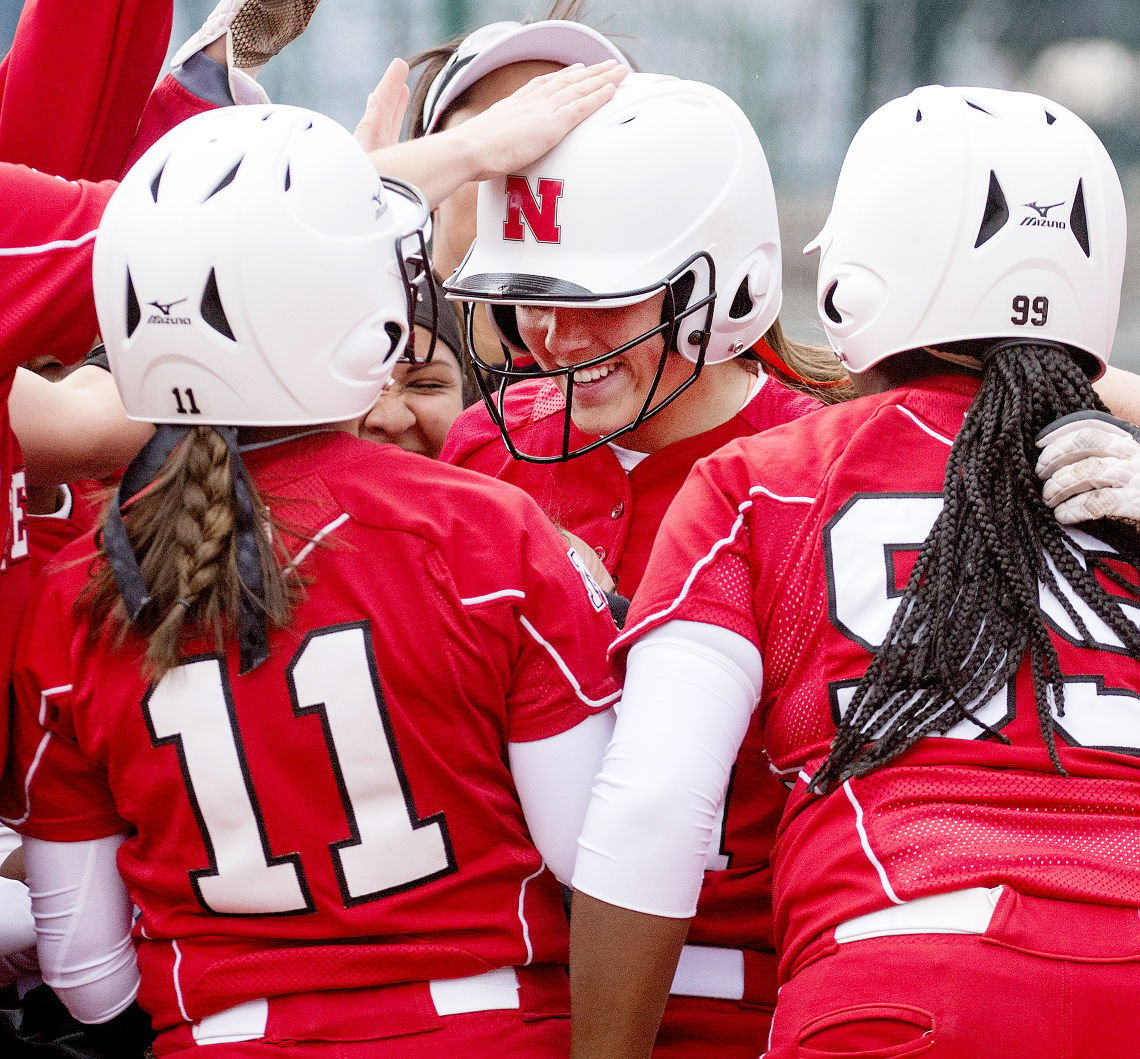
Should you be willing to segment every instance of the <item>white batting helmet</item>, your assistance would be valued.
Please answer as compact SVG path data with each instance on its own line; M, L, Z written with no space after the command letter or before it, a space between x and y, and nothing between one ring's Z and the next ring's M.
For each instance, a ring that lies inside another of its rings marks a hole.
M293 425L342 421L367 411L390 376L410 332L407 254L421 250L428 209L418 191L394 181L382 181L349 133L325 116L297 108L271 105L225 108L196 116L165 135L134 166L110 200L97 237L94 255L94 286L101 331L128 415L136 420L176 424Z
M1110 354L1118 316L1126 236L1124 202L1119 178L1103 145L1083 120L1059 105L1035 95L990 89L926 86L885 105L869 117L852 142L838 180L832 211L821 233L805 252L820 250L817 292L820 317L839 360L856 374L901 351L971 339L1010 338L1061 343L1091 354L1100 373Z

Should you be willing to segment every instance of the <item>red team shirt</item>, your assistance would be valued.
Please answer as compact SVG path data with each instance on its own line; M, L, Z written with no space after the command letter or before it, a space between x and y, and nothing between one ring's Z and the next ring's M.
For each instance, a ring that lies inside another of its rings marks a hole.
M1140 666L1106 627L1072 596L1100 647L1078 647L1071 621L1055 598L1042 594L1067 682L1065 716L1058 721L1058 750L1070 780L1054 772L1040 734L1029 674L1024 666L1010 686L979 713L1013 745L978 737L975 727L962 723L944 737L927 739L889 765L820 797L806 794L803 781L827 752L840 714L889 625L914 560L941 507L941 488L948 452L979 383L962 375L932 379L868 399L829 408L793 426L735 443L699 465L671 511L616 651L672 618L718 624L753 641L764 660L764 688L752 723L759 726L771 769L789 780L799 776L774 849L776 932L784 980L827 941L836 924L900 901L970 887L1010 884L1018 893L1117 906L1140 906ZM1085 533L1072 536L1086 550L1105 549ZM1140 607L1130 599L1125 610L1140 621ZM755 769L737 784L761 780Z
M116 3L65 4L52 0L26 0L12 49L0 65L0 201L8 206L0 212L0 495L3 505L3 546L0 550L0 688L8 685L12 653L30 587L22 454L11 428L7 406L16 367L34 355L51 354L70 364L87 352L98 330L90 286L91 240L115 184L109 181L161 134L187 116L210 106L167 77L148 101L164 55L171 21L171 0L120 0ZM0 723L0 754L6 743L6 727Z
M30 627L58 629L58 636L26 636L17 673L18 702L5 814L22 833L59 842L127 833L118 866L140 914L135 927L143 1004L160 1030L255 998L473 975L496 967L565 963L567 930L559 886L530 840L506 760L507 745L561 734L617 699L604 654L613 630L604 599L567 560L565 546L536 506L518 491L399 450L326 431L245 454L250 474L277 518L310 527L317 543L287 539L309 587L291 628L272 632L270 659L245 677L207 641L188 644L188 661L153 688L140 676L142 648L133 637L120 649L105 632L94 650L72 608L88 565L56 564L48 575ZM63 552L64 560L92 551L87 537Z
M728 442L790 422L821 407L816 399L793 392L769 375L742 411L718 427L651 453L627 474L608 445L561 464L532 464L512 459L483 405L468 409L453 425L441 458L518 485L535 498L552 519L594 547L624 595L633 595L641 582L653 543L668 509L695 463ZM772 839L788 789L767 771L761 735L753 724L739 752L733 774L751 777L745 784L733 783L726 799L719 844L712 850L687 944L744 950L745 1003L758 1015L774 1006L776 982L770 900ZM513 436L522 452L560 452L564 403L555 383L547 380L513 384L506 392L506 415ZM707 1024L692 1030L675 997L668 1006L660 1042L681 1045L694 1034L710 1043L730 1029L717 1027L704 1005L692 1017ZM571 427L571 446L587 443L588 437Z
M786 423L821 406L817 400L791 391L769 375L756 396L735 416L714 429L677 442L647 456L628 474L607 445L566 462L539 465L513 459L482 403L466 410L453 424L440 459L519 486L532 496L554 521L594 547L621 594L631 598L643 576L653 542L668 507L695 462L731 440ZM564 398L553 380L534 380L515 383L506 390L505 415L510 433L521 452L553 455L562 449ZM571 425L570 448L589 443L591 439Z

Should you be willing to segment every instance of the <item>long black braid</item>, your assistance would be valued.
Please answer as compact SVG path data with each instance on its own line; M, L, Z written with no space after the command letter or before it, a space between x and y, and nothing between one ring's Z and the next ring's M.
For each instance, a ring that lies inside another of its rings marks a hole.
M1063 673L1039 605L1039 584L1048 587L1067 612L1085 645L1096 646L1086 627L1058 583L1053 567L1086 605L1120 638L1126 648L1140 657L1140 632L1097 579L1098 572L1140 600L1140 587L1094 556L1082 557L1044 502L1035 472L1037 433L1056 418L1083 409L1106 410L1077 362L1062 347L1003 342L983 354L983 384L951 449L943 487L944 506L921 550L888 633L859 684L838 729L829 755L812 782L817 791L874 769L907 750L923 736L943 734L965 719L989 736L1007 741L973 715L1013 676L1028 651L1031 662L1039 723L1055 769L1065 775L1055 747L1053 713L1064 713ZM1085 527L1135 566L1140 566L1140 535L1128 526L1102 519Z

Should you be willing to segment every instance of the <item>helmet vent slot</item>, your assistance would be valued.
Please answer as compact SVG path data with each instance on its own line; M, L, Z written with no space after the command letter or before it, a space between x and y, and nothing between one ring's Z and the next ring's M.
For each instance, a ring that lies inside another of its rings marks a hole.
M1045 111L1045 116L1047 124L1051 125L1055 123L1056 119L1055 115L1054 115L1048 111Z
M740 319L746 317L752 310L754 303L749 288L747 275L742 281L735 294L728 314L731 319Z
M838 285L838 279L832 283L828 289L824 299L824 311L828 318L837 324L843 323L843 317L835 305L834 298Z
M1091 253L1083 188L1083 181L1079 181L1075 194L1069 221L1070 229L1086 257L1091 257Z
M153 200L157 205L159 189L164 172L169 159L167 159L159 169L150 185L150 189Z
M141 310L129 270L127 274L126 301L126 331L128 339L137 328L141 320Z
M923 116L921 110L917 109L915 115L915 123L923 121Z
M233 182L244 158L239 160L227 174L222 179L205 197L202 201L207 201Z
M284 190L289 191L291 184L291 167L287 165L284 180Z
M990 112L980 105L968 99L964 101L969 107L989 116L993 116Z
M997 234L1010 218L1009 210L1006 198L995 173L991 169L986 207L974 246L975 250Z
M211 269L209 277L201 301L200 309L203 320L216 331L232 341L236 341L221 301L217 283L215 270Z

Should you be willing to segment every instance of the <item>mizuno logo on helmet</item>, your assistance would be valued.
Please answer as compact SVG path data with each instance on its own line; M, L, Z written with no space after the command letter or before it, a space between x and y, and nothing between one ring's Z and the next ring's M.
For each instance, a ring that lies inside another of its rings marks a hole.
M188 300L185 297L169 303L161 303L154 301L147 303L157 309L164 316L170 316L172 308L176 305Z
M186 301L186 297L167 303L153 301L146 303L157 309L158 313L152 314L146 319L146 324L173 325L189 326L192 322L189 317L172 315L173 307Z
M507 240L520 241L524 239L524 223L539 243L560 243L560 228L557 222L557 212L558 202L563 192L564 182L558 179L540 178L538 182L538 198L532 192L526 177L515 175L506 177L505 191L507 199L507 205L503 236Z
M1035 215L1025 216L1020 222L1019 226L1040 227L1059 229L1067 229L1066 221L1049 219L1049 211L1059 206L1064 205L1064 201L1046 205L1040 205L1033 201L1023 204L1027 209L1035 210Z
M372 201L376 203L376 211L374 219L379 220L388 209L388 204L384 192L383 183L372 196Z

